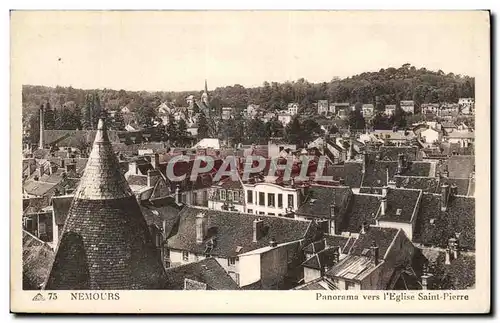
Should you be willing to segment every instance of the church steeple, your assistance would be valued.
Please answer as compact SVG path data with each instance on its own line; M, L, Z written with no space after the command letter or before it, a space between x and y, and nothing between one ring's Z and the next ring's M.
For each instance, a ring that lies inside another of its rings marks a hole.
M56 255L45 289L163 289L165 278L165 272L159 253L153 244L146 222L135 197L120 170L119 163L110 143L104 119L98 121L98 127L93 146L87 164L68 214Z
M207 81L205 78L205 84L204 93L202 95L202 101L207 105L208 105L209 99L208 94L208 90Z

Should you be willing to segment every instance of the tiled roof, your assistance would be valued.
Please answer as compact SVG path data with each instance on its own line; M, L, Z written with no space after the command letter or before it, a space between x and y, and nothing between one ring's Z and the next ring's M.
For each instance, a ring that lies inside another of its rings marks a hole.
M168 240L169 247L173 249L187 251L197 254L204 254L207 242L213 239L215 240L211 255L222 257L231 257L263 247L268 246L271 239L275 240L277 244L286 242L297 241L305 238L312 223L309 221L301 221L275 216L257 216L233 212L218 211L201 208L185 207L180 214L181 219L179 226L178 233ZM200 213L204 213L208 220L208 229L207 236L201 244L196 243L196 227L195 222L196 216ZM257 242L253 242L253 221L258 218L263 220L263 229L262 236Z
M133 194L125 179L121 173L117 158L111 146L108 135L102 120L100 120L92 151L90 154L85 170L75 194L75 198L81 199L98 200L126 198L133 196Z
M316 279L302 285L292 288L295 290L316 290L314 291L321 290L332 290L335 285L326 277L320 277Z
M23 183L23 190L27 193L31 195L39 196L43 196L45 195L58 186L58 183L51 183L33 180L28 180Z
M23 244L23 289L40 289L43 283L45 282L50 270L50 268L54 259L54 252L48 245L48 244L40 240L31 234L23 230L22 234Z
M362 194L353 194L351 201L351 205L348 209L344 217L339 224L339 232L345 232L358 233L361 229L363 222L372 223L375 217L380 206L379 196Z
M160 289L164 287L165 273L158 250L154 246L148 227L137 202L119 169L118 161L112 150L103 120L100 118L95 141L87 166L70 208L58 248L54 263L47 282L46 289Z
M417 159L417 155L418 149L417 147L409 146L381 146L380 149L380 160L384 160L397 161L398 159L398 155L402 153L402 155L403 153L408 161L413 161Z
M445 183L449 185L453 185L453 184L457 186L457 195L462 195L464 196L473 194L473 190L469 193L469 179L465 178L461 179L455 178L442 178L440 179L436 177L417 177L399 176L395 176L396 186L397 187L409 188L414 189L420 189L427 193L439 193L441 184Z
M409 223L415 211L416 214L416 207L422 194L422 190L404 189L388 189L387 196L387 207L385 211L385 215L383 217L379 212L378 219L382 221L386 221L403 222Z
M206 258L206 259L180 266L169 268L166 271L166 289L175 290L180 290L184 289L185 278L207 284L207 289L214 290L237 290L239 288L235 281L231 278L220 264L213 258Z
M387 180L387 174L389 174L389 179L395 175L397 169L398 163L395 161L376 161L373 163L369 163L366 167L365 173L363 177L362 187L382 187L388 185Z
M385 254L391 245L399 231L399 230L394 228L376 227L371 226L367 228L366 233L360 234L353 246L350 254L359 256L363 255L368 256L371 254L370 247L374 241L379 248L379 258L384 260Z
M33 198L24 199L23 202L23 213L26 214L38 213L42 211L42 209L48 206L49 204L49 200L48 198L38 197L31 197Z
M304 247L303 251L310 254L312 253L314 254L324 249L326 244L325 241L326 243L325 239L321 239L323 240L316 241L309 244Z
M334 181L339 181L340 178L343 178L346 186L353 188L360 188L363 174L362 173L362 164L358 162L346 162L342 165L328 165L325 169L325 176L332 176Z
M323 218L329 218L331 213L330 206L334 199L336 206L346 205L352 192L350 188L346 187L311 186L308 191L308 194L303 204L298 209L296 212L297 214Z
M448 239L455 236L455 233L460 233L459 239L460 247L468 249L475 249L475 199L471 197L451 196L447 210L443 212L440 205L441 196L437 194L424 194L422 197L421 207L417 220L415 230L413 236L413 241L427 245L433 245L441 247L446 247L448 243Z
M335 235L325 235L324 237L326 246L328 247L332 247L336 246L341 247L341 249L346 245L349 239L348 237L339 236Z
M468 178L471 173L475 171L475 155L470 156L454 155L449 158L444 164L447 165L449 174L448 177L455 178Z
M156 225L164 230L164 233L167 238L176 233L178 228L180 216L179 214L183 206L176 205L173 199L166 199L163 201L156 201L156 204L141 205L141 210L143 214L148 225Z
M130 175L127 177L127 181L129 185L146 186L147 186L147 176L145 175Z
M310 258L303 262L302 266L319 270L326 266L329 267L333 266L335 263L335 255L339 254L339 247L330 247L320 251Z
M89 144L93 142L96 134L97 130L44 130L43 134L44 138L44 142L48 145L52 143L57 141L57 145L60 147L79 147L83 143ZM119 142L118 132L114 131L108 131L108 135L111 142Z
M326 277L334 279L337 278L341 278L360 281L364 278L376 267L373 261L368 257L362 256L348 255L332 268L325 273Z

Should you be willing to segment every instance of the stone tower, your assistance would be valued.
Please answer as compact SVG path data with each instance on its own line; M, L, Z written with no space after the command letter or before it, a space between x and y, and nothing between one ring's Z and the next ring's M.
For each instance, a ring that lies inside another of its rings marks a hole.
M92 150L69 212L57 250L54 262L45 286L46 290L72 289L160 289L164 286L165 272L158 250L154 247L150 233L139 206L128 184L120 171L120 167L109 140L104 119L100 118L98 123L98 127Z

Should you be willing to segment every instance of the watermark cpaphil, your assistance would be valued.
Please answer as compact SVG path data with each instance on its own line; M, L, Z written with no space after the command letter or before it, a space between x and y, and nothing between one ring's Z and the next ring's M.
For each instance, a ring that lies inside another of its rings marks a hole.
M317 181L333 181L333 176L323 176L327 159L323 156L316 158L313 156L303 155L297 160L293 157L283 157L268 159L261 156L250 155L246 157L242 160L235 156L227 156L217 170L213 178L214 182L218 182L224 177L229 176L233 181L237 181L241 178L242 181L248 181L254 175L261 174L265 176L280 177L284 181L290 181L292 177L298 181L304 182L312 180ZM178 155L169 160L167 164L166 171L167 179L173 182L177 182L184 181L188 175L190 181L196 181L199 175L215 172L215 159L211 156L201 155L195 156L194 160L190 157L186 155ZM187 172L183 174L175 173L177 163L192 163L191 173ZM310 173L310 166L313 161L317 162L314 173ZM300 171L293 172L294 167L298 167L300 162ZM263 174L266 169L268 174Z

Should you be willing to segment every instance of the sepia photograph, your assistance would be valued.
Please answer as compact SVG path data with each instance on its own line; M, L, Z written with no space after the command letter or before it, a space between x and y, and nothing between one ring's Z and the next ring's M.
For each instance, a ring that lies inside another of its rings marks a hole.
M441 309L451 312L488 312L490 304L489 79L489 11L21 11L11 11L11 298L12 312L74 312L139 311L138 301L147 312L203 312L189 306L189 299L218 296L222 303L213 311L228 312L224 302L257 302L250 311L267 312L266 304L280 295L296 301L285 305L306 312L371 311L379 305L390 311ZM174 297L180 306L163 307ZM349 303L344 308L331 301ZM316 304L306 309L302 302Z

